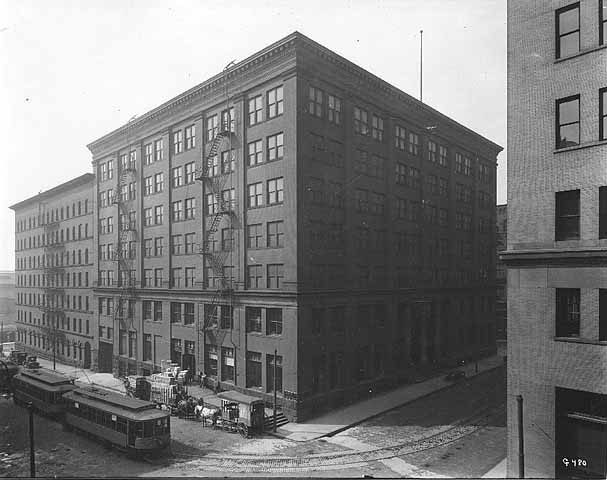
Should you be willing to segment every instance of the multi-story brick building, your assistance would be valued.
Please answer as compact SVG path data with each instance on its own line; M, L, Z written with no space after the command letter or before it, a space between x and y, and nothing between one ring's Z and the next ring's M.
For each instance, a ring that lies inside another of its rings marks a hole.
M494 349L496 156L502 148L300 34L296 32L90 144L97 175L99 267L95 293L100 332L100 366L120 372L151 372L169 357L196 371L204 369L210 383L271 399L275 373L282 406L290 418L302 418L408 376L421 365L475 356ZM117 248L126 253L119 263L111 252Z
M0 342L14 342L16 334L16 324L15 320L16 312L15 304L16 300L15 295L15 275L14 271L0 271Z
M503 256L508 268L508 474L515 477L519 472L519 434L524 433L525 475L532 477L607 478L607 224L607 3L603 0L568 1L564 0L510 0L508 8L508 226L507 251ZM522 397L524 430L518 430L517 395Z
M94 209L93 194L94 174L87 173L51 189L22 201L10 207L15 213L15 264L17 303L17 339L19 347L33 354L47 358L55 357L57 361L85 368L95 368L96 356L96 320L93 315L92 292L91 288L94 278L93 213Z

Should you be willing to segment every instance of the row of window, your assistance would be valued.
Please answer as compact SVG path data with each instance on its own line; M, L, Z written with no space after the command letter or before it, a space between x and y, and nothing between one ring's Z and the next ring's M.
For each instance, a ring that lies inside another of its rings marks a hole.
M556 100L556 149L580 145L581 141L580 136L580 94ZM599 89L599 94L598 98L599 104L599 116L598 120L599 126L599 140L607 140L607 87Z
M63 207L57 207L27 218L16 222L16 233L18 233L31 229L62 220L65 220L90 213L88 209L88 198L82 201L73 202L70 209L70 205Z
M555 241L572 240L578 240L580 237L580 190L569 190L571 191L555 192ZM599 187L599 216L598 221L599 239L607 239L607 186Z
M51 254L23 257L17 259L17 270L36 269L69 266L74 266L87 265L89 262L89 250L87 247L84 251L84 257L81 249L71 251L71 264L70 261L70 251L58 252Z
M18 335L19 341L32 347L44 350L52 350L53 346L53 343L48 336L43 333L32 331L18 331ZM62 339L57 341L57 348L55 354L60 357L77 359L81 361L83 360L83 354L84 346L80 342L65 340Z
M28 305L41 307L51 307L59 309L67 309L85 311L89 310L89 296L73 295L48 295L37 293L23 293L18 299L17 305ZM31 319L31 311L30 313L30 321Z
M556 45L555 52L556 59L574 55L580 52L580 36L581 32L580 25L580 1L558 9L555 13L555 41ZM598 32L599 32L598 45L604 45L607 41L607 1L603 0L599 0L598 21Z
M64 242L75 241L89 238L89 226L87 222L86 224L72 225L70 237L70 227L40 235L36 235L16 240L16 251L19 251L34 248L41 248L56 245L63 244Z
M18 276L18 280L17 287L36 287L57 288L70 287L70 273L57 273L53 275L26 275ZM71 285L73 287L88 287L89 283L89 272L86 271L83 278L83 272L72 272L71 276L72 280Z

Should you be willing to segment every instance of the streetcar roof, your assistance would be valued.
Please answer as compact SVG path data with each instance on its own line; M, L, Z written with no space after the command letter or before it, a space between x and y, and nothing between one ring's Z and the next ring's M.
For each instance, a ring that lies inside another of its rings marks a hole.
M20 373L15 376L15 378L19 378L23 381L41 386L50 390L61 390L60 386L73 386L73 382L71 378L56 372L39 368L41 369L22 369Z
M142 421L163 418L169 416L168 412L157 409L155 403L125 396L120 394L97 388L78 388L64 395L64 398L126 418L130 420Z
M222 399L240 403L247 404L251 404L257 402L263 402L262 400L256 397L250 396L239 392L234 390L231 390L219 393L218 392L217 396Z

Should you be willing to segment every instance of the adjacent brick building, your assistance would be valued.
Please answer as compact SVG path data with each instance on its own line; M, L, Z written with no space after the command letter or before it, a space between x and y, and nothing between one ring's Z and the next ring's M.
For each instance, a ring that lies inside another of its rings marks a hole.
M122 373L152 372L168 357L194 371L204 370L209 382L271 400L276 366L277 388L286 415L298 419L353 399L371 389L406 379L421 365L474 357L495 350L495 214L496 156L502 148L300 34L296 32L90 144L97 176L95 186L99 232L95 247L98 255L94 294L99 326L100 368Z
M93 212L94 208L93 193L94 174L87 173L51 189L22 201L10 207L15 213L15 239L16 317L18 347L40 357L53 358L53 352L59 362L86 368L95 368L96 360L96 320L93 315L92 292L91 287L94 279Z
M525 475L530 477L607 478L607 166L607 3L599 0L586 0L579 2L510 0L508 7L508 225L507 252L502 256L508 267L508 476L518 476L518 441L520 433L524 433ZM524 430L519 432L517 426L517 395L523 398Z
M497 256L496 267L496 339L499 355L506 356L506 336L507 314L507 271L506 266L499 256L507 247L507 205L496 205L496 252Z

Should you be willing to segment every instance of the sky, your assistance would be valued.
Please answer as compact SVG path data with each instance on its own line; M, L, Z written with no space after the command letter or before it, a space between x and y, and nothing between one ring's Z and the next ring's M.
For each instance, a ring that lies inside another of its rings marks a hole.
M0 157L0 270L14 269L14 215L8 206L92 170L91 155L85 145L184 91L218 73L232 60L240 61L294 31L298 31L413 96L419 99L419 31L423 28L423 102L506 148L506 2L502 0L267 0L232 0L228 2L181 0L0 0L0 138L3 152ZM506 150L498 156L497 203L506 203Z

